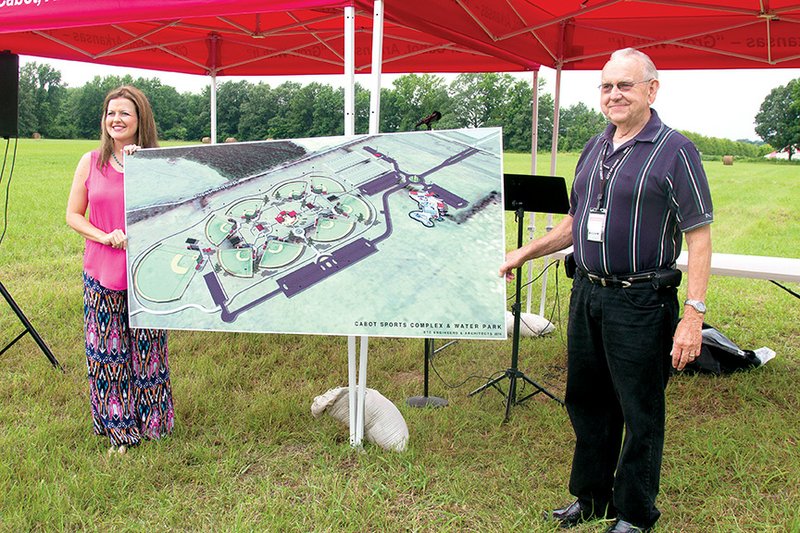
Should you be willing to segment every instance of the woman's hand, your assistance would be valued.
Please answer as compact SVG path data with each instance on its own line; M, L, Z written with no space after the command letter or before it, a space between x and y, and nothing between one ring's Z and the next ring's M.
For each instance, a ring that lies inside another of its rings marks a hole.
M116 229L111 232L105 235L101 242L106 245L108 245L116 249L123 249L123 250L127 248L127 237L123 231L119 229Z
M142 148L138 145L134 144L129 144L131 145L124 145L123 150L124 154L128 155L132 155L135 152Z

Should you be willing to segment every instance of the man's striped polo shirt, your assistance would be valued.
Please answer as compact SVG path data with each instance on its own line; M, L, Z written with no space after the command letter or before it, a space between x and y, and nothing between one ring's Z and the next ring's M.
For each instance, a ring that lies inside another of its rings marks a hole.
M673 266L681 250L682 233L713 222L713 208L707 179L697 150L689 139L663 124L655 111L651 108L651 118L635 138L614 150L612 142L615 126L610 124L603 133L592 138L585 147L578 162L570 199L575 256L578 266L592 273L608 275L640 272ZM591 210L598 207L606 209L606 222L603 242L590 241L587 237L587 224Z

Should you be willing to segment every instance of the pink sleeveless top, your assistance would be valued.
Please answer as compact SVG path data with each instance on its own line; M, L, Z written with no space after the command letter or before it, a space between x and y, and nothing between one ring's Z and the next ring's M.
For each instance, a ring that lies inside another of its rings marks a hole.
M96 167L100 152L96 150L91 153L91 162L89 174L85 182L85 186L88 192L89 214L89 223L107 233L119 228L126 233L124 198L124 175L108 164L100 170ZM84 269L87 274L97 280L103 287L113 290L127 290L126 251L86 239L84 258Z

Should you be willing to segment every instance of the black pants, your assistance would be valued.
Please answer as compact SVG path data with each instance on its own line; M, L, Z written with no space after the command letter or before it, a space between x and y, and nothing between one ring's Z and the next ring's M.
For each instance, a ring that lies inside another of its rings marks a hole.
M678 316L677 290L673 288L656 290L648 283L635 284L628 288L601 287L578 273L574 281L570 305L568 333L568 374L565 401L576 437L576 442L569 488L583 505L601 515L608 509L624 520L641 527L651 527L661 514L654 504L659 488L665 425L665 390L670 372L672 339Z

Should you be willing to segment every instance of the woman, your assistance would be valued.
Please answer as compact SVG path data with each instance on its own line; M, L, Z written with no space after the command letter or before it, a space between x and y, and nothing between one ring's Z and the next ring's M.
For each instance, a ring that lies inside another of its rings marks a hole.
M100 148L84 155L77 166L68 201L66 216L67 224L86 239L84 258L84 331L94 433L109 437L111 445L109 453L125 453L128 447L136 446L142 438L156 439L172 432L174 416L169 373L166 330L130 329L128 323L126 254L127 242L124 205L124 153L131 153L140 147L158 147L157 131L151 107L143 93L131 85L112 90L104 100Z

